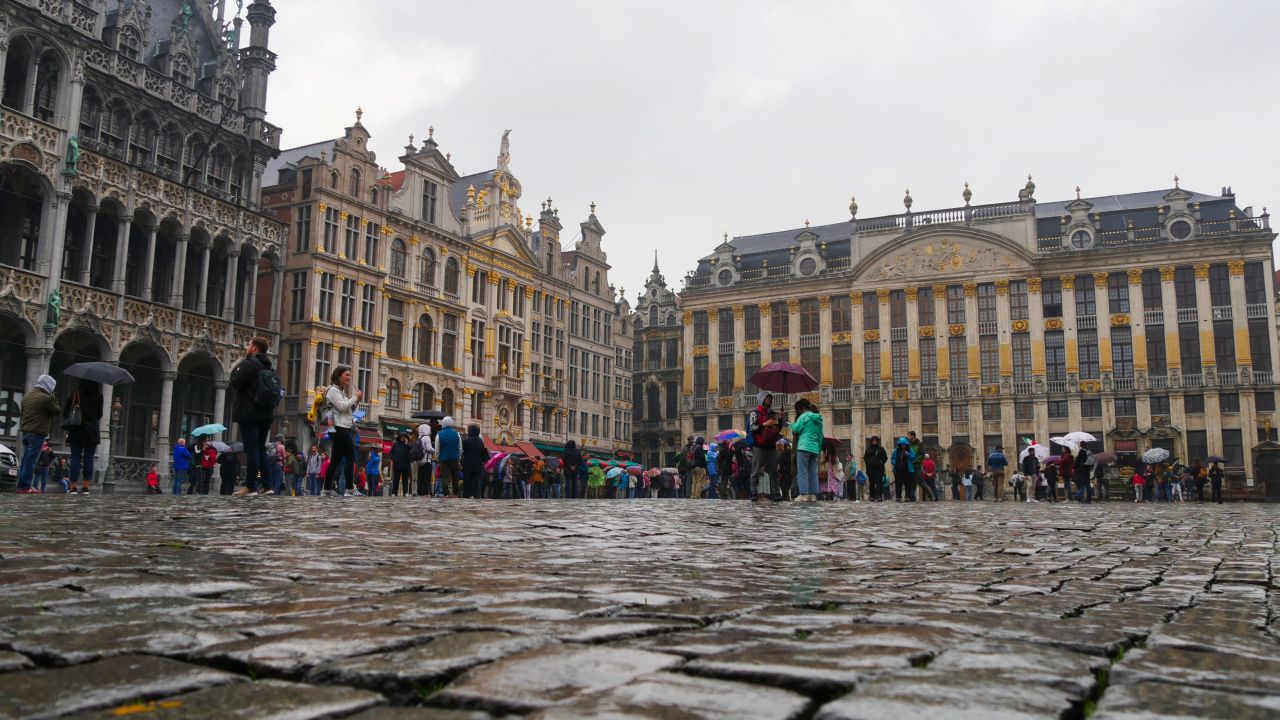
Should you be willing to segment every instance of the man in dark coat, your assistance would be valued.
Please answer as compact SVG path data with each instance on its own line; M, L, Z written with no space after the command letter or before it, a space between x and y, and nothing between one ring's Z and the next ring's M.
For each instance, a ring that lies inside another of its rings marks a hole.
M233 417L239 428L246 458L245 465L245 488L237 493L243 495L255 492L265 493L268 486L265 474L268 468L265 447L273 417L272 411L259 405L255 400L255 392L258 386L260 372L273 368L267 353L269 345L266 338L254 336L246 346L244 358L233 368L229 380L229 386L236 391L236 403Z

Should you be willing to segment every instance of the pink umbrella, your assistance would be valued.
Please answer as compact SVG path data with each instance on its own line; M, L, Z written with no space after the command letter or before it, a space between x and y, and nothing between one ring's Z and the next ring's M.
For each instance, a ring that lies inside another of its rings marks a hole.
M771 363L762 368L750 378L750 382L757 387L770 392L787 394L808 392L818 387L818 382L806 369L799 365L783 361Z

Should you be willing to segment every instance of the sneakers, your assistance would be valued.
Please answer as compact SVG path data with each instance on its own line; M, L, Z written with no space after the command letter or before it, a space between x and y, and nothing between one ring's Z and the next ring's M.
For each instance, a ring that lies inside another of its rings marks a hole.
M40 494L39 490L35 488L25 488L18 490L18 494Z
M271 496L276 495L274 491L270 489L264 489L258 492L259 496Z
M235 490L232 494L233 497L244 497L252 495L256 495L256 493L247 486L241 486Z

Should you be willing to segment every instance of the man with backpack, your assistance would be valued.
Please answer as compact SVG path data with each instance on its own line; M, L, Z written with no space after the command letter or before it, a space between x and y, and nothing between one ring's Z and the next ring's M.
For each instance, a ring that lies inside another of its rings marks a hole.
M246 458L245 467L245 485L235 492L235 496L245 496L255 493L267 495L268 489L264 475L267 470L266 444L275 408L281 398L280 377L274 370L267 354L269 343L265 337L254 336L245 347L245 356L232 370L228 384L236 393L234 420L238 424Z

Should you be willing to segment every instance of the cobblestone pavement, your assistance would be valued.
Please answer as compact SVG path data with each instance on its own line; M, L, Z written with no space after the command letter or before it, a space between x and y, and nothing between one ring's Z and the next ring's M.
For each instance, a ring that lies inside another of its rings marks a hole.
M1274 718L1280 715L1280 589L1276 507L1254 505L786 504L663 501L511 502L402 499L8 497L0 505L0 718L357 718L361 720L486 717L843 718L1189 717Z

